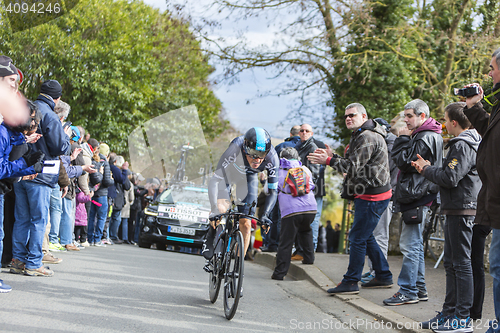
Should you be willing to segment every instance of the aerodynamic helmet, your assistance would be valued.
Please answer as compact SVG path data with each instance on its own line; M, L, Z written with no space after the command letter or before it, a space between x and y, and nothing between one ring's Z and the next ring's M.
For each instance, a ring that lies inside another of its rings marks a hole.
M243 149L246 154L254 158L264 158L267 154L271 148L271 138L268 132L264 129L260 127L253 127L246 132L244 138Z

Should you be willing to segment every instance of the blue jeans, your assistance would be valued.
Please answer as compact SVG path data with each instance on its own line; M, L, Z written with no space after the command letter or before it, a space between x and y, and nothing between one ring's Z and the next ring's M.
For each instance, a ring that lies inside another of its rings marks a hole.
M500 329L498 321L500 318L500 229L492 229L492 239L489 252L490 269L490 273L493 278L493 289L494 303L495 315L497 322L493 328L490 327L486 333L500 332Z
M4 194L0 194L0 259L2 258L3 248L4 231L3 225L4 219Z
M122 240L128 240L128 222L129 218L124 218L120 219L123 221L121 223L122 227Z
M365 261L365 255L367 254L372 262L377 278L381 281L385 281L392 280L392 274L390 271L388 263L385 257L377 243L373 235L373 231L377 225L382 214L389 203L389 199L381 201L366 201L358 198L354 200L355 208L354 221L351 229L349 233L350 250L348 270L344 276L343 282L358 282L361 278L363 268Z
M311 224L312 231L313 235L313 239L314 251L316 251L318 240L319 227L322 210L323 202L323 197L316 197L317 208L317 212L315 216L314 220Z
M88 218L88 243L96 243L100 241L102 236L103 230L107 215L108 209L108 200L107 196L101 196L97 197L93 197L93 201L100 203L103 206L99 207L92 202Z
M13 231L13 258L17 259L25 263L27 269L37 269L42 267L42 257L43 259L42 245L49 216L50 195L53 189L49 186L29 181L21 181L14 184L14 189L16 197L15 214L15 221Z
M400 249L403 255L403 261L401 271L398 280L398 284L400 288L399 292L404 295L412 299L417 299L418 292L427 293L425 282L425 266L423 246L423 239L422 234L427 218L429 207L422 205L424 218L421 224L402 224L402 230L400 238Z
M121 210L115 210L113 209L110 220L109 225L109 235L112 240L117 240L118 238L118 232L121 221Z
M57 184L56 187L52 189L50 197L50 223L51 223L49 235L49 242L55 244L59 244L59 238L58 240L59 234L60 224L62 213L62 201L60 188Z
M142 210L138 210L137 212L135 224L134 238L134 242L136 243L138 242L141 226L141 224Z
M74 213L72 216L73 210L73 201L70 199L62 198L62 212L59 230L60 234L60 244L65 245L72 244L72 237L73 223Z

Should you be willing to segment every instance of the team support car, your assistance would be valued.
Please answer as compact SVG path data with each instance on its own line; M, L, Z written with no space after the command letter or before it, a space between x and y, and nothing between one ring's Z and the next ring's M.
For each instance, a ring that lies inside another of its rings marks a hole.
M140 247L148 248L155 242L158 249L163 249L168 245L197 248L201 248L204 240L204 237L209 227L209 221L210 205L207 188L193 185L173 184L146 207L141 219L141 225L138 243Z

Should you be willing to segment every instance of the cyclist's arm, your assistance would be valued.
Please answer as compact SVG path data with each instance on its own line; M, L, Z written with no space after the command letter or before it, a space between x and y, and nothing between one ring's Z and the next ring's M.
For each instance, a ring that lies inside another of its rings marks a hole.
M278 193L277 194L278 182L278 176L279 160L277 155L273 148L271 152L264 162L266 163L266 168L268 172L268 187L269 193L264 204L262 208L263 212L262 216L268 218L269 218L271 212L276 202Z
M218 212L217 208L217 204L218 194L219 183L224 180L223 178L219 178L219 175L217 175L218 169L212 176L209 182L208 187L208 192L211 209L212 214L213 213L217 213Z
M222 188L225 188L228 181L225 170L230 164L235 162L238 155L240 151L241 147L233 140L226 151L223 153L218 162L217 167L210 180L208 186L208 191L212 214L218 214L219 212L218 206L219 192Z

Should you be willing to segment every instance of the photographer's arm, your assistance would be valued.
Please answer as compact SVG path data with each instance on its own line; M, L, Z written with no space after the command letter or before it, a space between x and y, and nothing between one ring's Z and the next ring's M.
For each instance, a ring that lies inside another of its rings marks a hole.
M480 94L466 98L466 102L467 106L464 110L464 113L468 118L471 123L481 136L485 133L489 123L489 119L490 115L485 111L481 102L484 94L482 87L479 87ZM471 84L466 86L467 87L478 84Z

